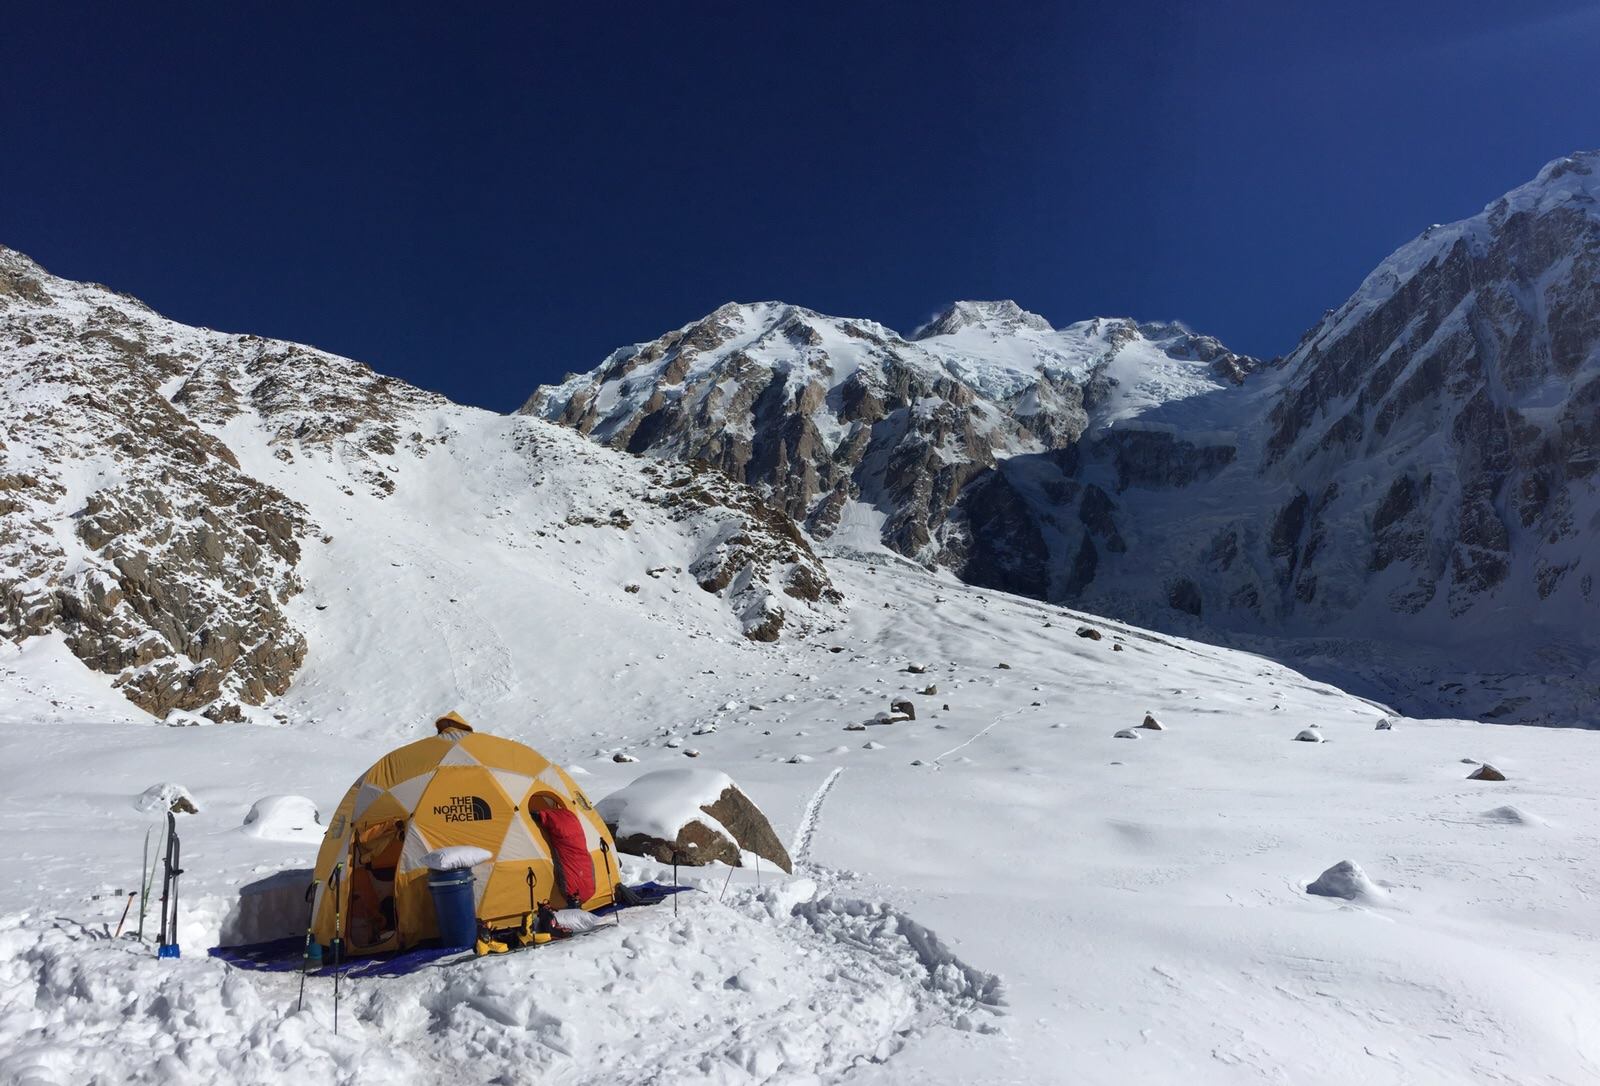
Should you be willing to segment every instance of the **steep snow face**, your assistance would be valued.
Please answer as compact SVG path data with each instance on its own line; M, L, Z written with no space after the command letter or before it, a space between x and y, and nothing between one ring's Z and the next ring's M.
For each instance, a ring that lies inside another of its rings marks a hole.
M574 427L603 444L660 457L711 461L736 478L767 489L789 514L824 539L862 515L851 506L866 507L880 543L921 560L960 567L971 560L972 544L956 507L965 490L1005 458L1069 447L1083 434L1131 422L1153 408L1233 389L1252 363L1177 325L1140 325L1128 320L1090 320L1059 330L1011 302L957 302L909 340L875 322L831 317L779 302L726 306L654 341L616 351L598 370L537 391L522 410Z
M439 667L505 669L517 655L452 656L449 631L470 620L465 601L476 591L452 578L478 562L529 588L504 596L555 621L598 596L616 596L640 619L639 636L648 638L656 583L686 584L713 606L682 609L710 633L726 627L760 641L831 620L841 600L801 532L747 488L688 466L641 464L538 420L467 409L345 359L297 345L185 327L104 288L56 279L16 252L0 250L0 628L13 641L58 630L79 659L110 676L137 706L157 716L201 712L211 719L237 720L286 690L307 658L353 638L382 643L346 611L349 563L394 570L383 587L412 594L420 622L438 627ZM578 546L572 562L552 563L539 550ZM335 609L357 622L320 622L320 612ZM394 665L381 651L372 660L380 672ZM581 583L575 595L550 585Z
M1401 699L1411 710L1550 723L1594 721L1600 690L1600 596L1592 566L1600 503L1600 152L1563 157L1468 221L1432 228L1383 263L1282 362L1264 369L1180 325L1097 319L1055 330L1011 302L958 302L907 341L873 325L874 341L842 331L866 326L787 307L728 307L718 313L787 332L719 349L684 347L718 317L613 356L606 368L537 395L527 408L643 453L718 461L737 476L770 489L837 550L881 544L975 583L1249 644L1309 660ZM701 383L671 384L686 349ZM853 345L846 361L833 366L834 338Z
M1391 256L1281 364L1248 378L1243 395L1193 397L1150 406L1132 423L1088 435L1067 453L1009 460L966 501L977 538L992 539L997 558L980 566L984 583L1245 642L1399 698L1412 710L1545 723L1598 723L1600 598L1592 566L1600 504L1600 154L1557 160L1472 220L1432 229Z
M981 328L993 331L1014 332L1024 329L1047 333L1053 330L1048 320L1040 315L1024 310L1013 300L993 301L958 301L951 304L913 334L912 339L921 339L952 334L971 328Z
M1336 577L1354 556L1378 577L1372 587L1396 613L1466 622L1520 603L1524 620L1569 636L1593 625L1600 600L1583 557L1593 553L1594 519L1600 509L1600 151L1561 159L1472 219L1431 230L1383 262L1352 299L1311 332L1285 365L1284 390L1270 413L1263 472L1275 476L1309 476L1317 481L1300 539L1333 538L1369 524L1370 538L1357 556L1327 555ZM1302 554L1292 580L1299 595L1314 600L1329 565Z

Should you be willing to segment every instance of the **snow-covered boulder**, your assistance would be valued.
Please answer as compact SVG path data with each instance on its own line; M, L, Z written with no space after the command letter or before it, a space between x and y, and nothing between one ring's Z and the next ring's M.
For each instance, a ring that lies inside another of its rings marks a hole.
M246 815L240 830L247 835L266 840L314 843L320 841L324 833L316 806L309 798L297 795L273 795L257 799Z
M1126 728L1118 731L1114 734L1114 738L1125 739L1138 739L1139 737L1137 730Z
M676 851L679 863L695 867L718 861L741 867L744 853L754 853L789 873L793 864L764 814L726 774L711 769L686 768L649 772L599 802L598 810L613 834L619 851L671 863Z
M1383 899L1387 893L1369 878L1359 865L1352 861L1344 860L1327 869L1315 880L1306 886L1306 893L1354 901Z
M1507 804L1484 812L1481 817L1484 821L1507 825L1540 826L1548 825L1545 819L1522 808Z
M1317 728L1307 728L1302 730L1294 737L1295 741L1311 743L1322 743L1326 740Z
M135 801L135 806L142 812L167 812L191 814L198 814L198 807L189 791L180 784L169 782L164 782L149 786Z
M1151 714L1147 712L1142 722L1138 727L1142 729L1158 731L1166 730L1166 726Z

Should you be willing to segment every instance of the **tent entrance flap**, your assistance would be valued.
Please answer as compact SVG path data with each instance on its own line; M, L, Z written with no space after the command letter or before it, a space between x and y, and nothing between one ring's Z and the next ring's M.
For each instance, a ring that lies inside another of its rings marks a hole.
M349 943L353 952L374 953L397 945L396 875L405 835L405 821L389 820L359 829L353 837L348 912Z

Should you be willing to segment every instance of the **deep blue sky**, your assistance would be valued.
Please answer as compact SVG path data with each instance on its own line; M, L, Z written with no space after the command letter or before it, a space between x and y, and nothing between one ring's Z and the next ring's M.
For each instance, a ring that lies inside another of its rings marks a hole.
M1100 314L1183 319L1247 353L1279 354L1390 250L1430 224L1468 215L1557 155L1600 144L1600 5L1496 2L1283 4L855 3L540 4L416 7L365 4L9 5L0 42L0 239L60 274L109 283L186 322L312 342L468 402L510 410L539 382L594 365L615 345L653 337L731 299L782 298L836 314L870 316L907 332L947 300L1010 296L1059 323Z

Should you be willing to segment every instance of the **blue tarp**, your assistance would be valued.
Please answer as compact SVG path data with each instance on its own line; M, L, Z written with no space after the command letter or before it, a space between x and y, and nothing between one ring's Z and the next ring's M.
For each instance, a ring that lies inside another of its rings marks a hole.
M336 973L348 977L391 977L409 974L432 964L448 960L465 960L475 957L473 951L432 947L419 947L382 955L348 959L336 966L328 965L311 972L310 976L331 976ZM298 972L304 967L305 938L296 936L247 945L212 947L208 954L238 968L268 972ZM647 882L627 888L645 905L656 904L671 894L691 889ZM621 905L611 905L594 911L594 915L608 915L621 910Z

